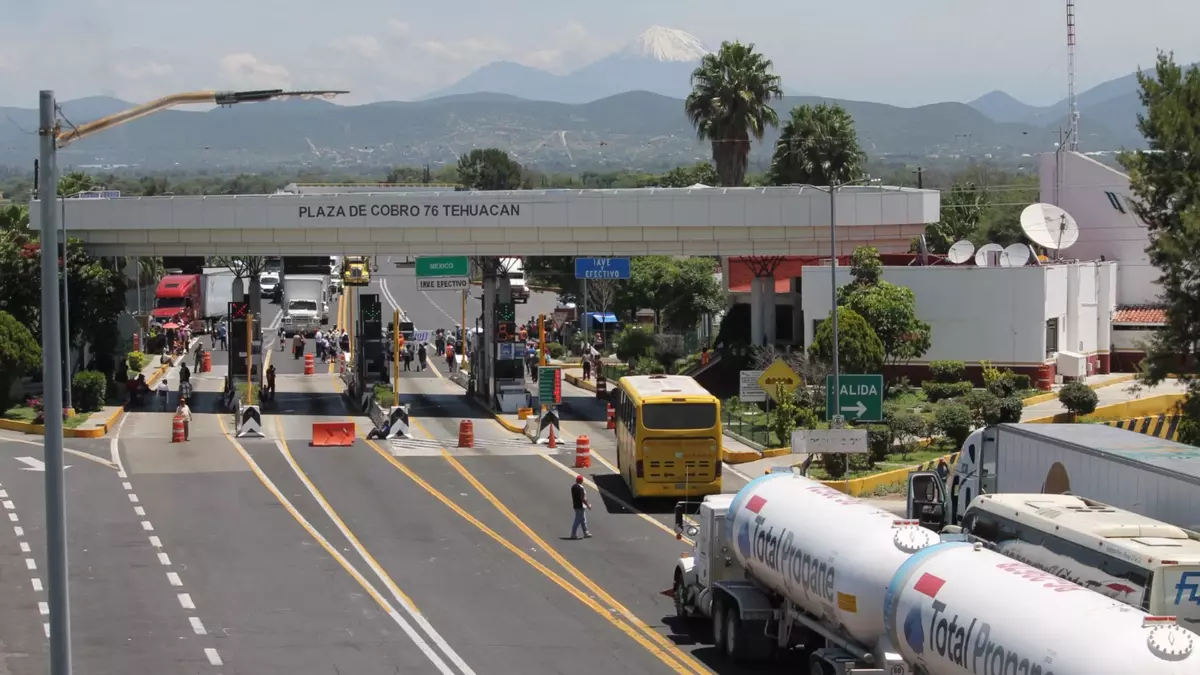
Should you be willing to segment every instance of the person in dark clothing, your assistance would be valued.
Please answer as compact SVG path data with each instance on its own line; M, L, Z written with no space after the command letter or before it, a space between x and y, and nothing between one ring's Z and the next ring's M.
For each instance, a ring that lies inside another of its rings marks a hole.
M582 364L583 380L589 380L591 376L591 362L589 358L586 357L582 359Z
M574 511L574 518L571 530L571 539L578 539L577 530L582 529L584 539L592 537L588 529L586 511L592 508L587 498L583 483L584 479L580 474L571 487L571 498Z
M276 370L273 364L266 369L266 390L271 400L274 400L274 398L276 387Z
M418 349L417 355L419 363L419 371L424 371L427 366L427 355L426 344L422 343Z
M185 362L180 366L179 374L180 380L182 382L190 382L190 371Z

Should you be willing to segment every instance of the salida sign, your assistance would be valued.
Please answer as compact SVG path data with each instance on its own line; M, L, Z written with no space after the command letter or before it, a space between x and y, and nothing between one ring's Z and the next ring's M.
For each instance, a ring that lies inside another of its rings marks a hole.
M386 204L318 205L298 206L298 216L303 219L339 219L373 217L418 219L446 217L455 218L510 217L520 217L522 205L507 203L473 204L452 204L438 203L408 204L384 203Z

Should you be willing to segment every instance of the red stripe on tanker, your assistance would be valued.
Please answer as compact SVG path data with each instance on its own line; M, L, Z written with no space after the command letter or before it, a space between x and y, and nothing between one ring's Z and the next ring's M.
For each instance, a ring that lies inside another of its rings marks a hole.
M889 640L907 663L930 675L1090 675L1127 673L1141 675L1197 675L1200 671L1200 656L1195 649L1196 636L1171 621L1161 621L1127 605L981 547L960 541L931 546L910 557L888 588L884 617Z
M912 524L898 523L895 515L798 475L781 473L762 477L750 483L735 497L725 521L727 541L735 542L733 549L739 563L759 582L817 616L828 616L856 640L873 648L884 634L883 617L884 590L911 553L938 542L937 534Z

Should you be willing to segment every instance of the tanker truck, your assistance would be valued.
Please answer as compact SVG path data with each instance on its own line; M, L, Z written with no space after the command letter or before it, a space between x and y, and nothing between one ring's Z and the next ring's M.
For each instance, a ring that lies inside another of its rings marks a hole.
M1200 672L1199 638L1175 623L1175 617L1157 617L990 550L979 543L947 542L925 548L908 558L887 588L883 618L886 636L914 671L931 675L1071 675L1131 674L1144 675L1195 675Z
M683 515L688 503L676 506L676 528L695 538L694 550L677 561L672 594L679 617L708 617L717 649L734 661L757 661L768 657L780 649L803 647L809 654L810 672L820 675L905 675L912 672L884 633L883 608L886 587L910 555L941 540L933 532L795 473L772 473L757 478L736 494L710 495L700 504L696 524L684 528Z
M786 649L801 649L812 675L1093 675L1105 674L1174 675L1200 674L1200 655L1193 654L1197 637L1175 624L1173 617L1155 617L972 543L944 542L922 527L794 473L772 473L755 479L735 495L710 495L700 504L696 523L684 527L685 502L676 507L676 529L695 538L694 549L675 564L673 594L677 616L709 618L717 649L733 661L759 660Z

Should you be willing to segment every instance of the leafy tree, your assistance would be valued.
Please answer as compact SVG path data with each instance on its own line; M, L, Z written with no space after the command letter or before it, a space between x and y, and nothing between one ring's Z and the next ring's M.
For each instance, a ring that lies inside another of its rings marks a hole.
M940 221L927 226L925 232L927 246L931 253L945 254L956 241L970 238L977 233L990 201L990 193L971 182L955 183L951 189L942 195Z
M664 174L659 175L647 176L636 186L645 187L683 188L699 184L710 186L717 185L719 179L712 163L706 161L697 163L691 166L677 167Z
M60 177L57 190L59 196L71 196L83 192L89 191L100 186L96 180L87 173L77 171L65 174Z
M1200 341L1200 268L1196 263L1200 242L1200 170L1200 69L1192 65L1185 70L1175 63L1172 55L1160 54L1153 75L1139 74L1140 96L1146 113L1139 115L1139 127L1149 146L1149 152L1126 153L1120 159L1130 173L1131 188L1138 199L1132 208L1147 225L1150 243L1147 252L1151 261L1160 271L1161 299L1166 307L1166 326L1157 331L1150 342L1144 379L1151 385L1159 383L1175 372L1186 385L1187 395L1182 406L1187 418L1183 435L1192 438L1200 418L1200 362L1196 359Z
M755 50L754 45L736 42L723 42L718 52L705 55L691 77L692 90L685 102L685 111L700 140L710 142L717 176L721 186L736 187L743 185L751 146L751 138L762 141L767 128L778 126L778 115L769 102L783 98L780 77L772 73L773 63Z
M865 374L876 373L881 370L885 356L883 344L871 326L862 315L846 307L838 307L839 334L838 338L839 367L842 372L854 374ZM832 321L828 318L819 325L809 349L809 359L832 363Z
M13 403L11 393L16 383L27 373L36 372L41 366L41 349L29 329L8 312L0 311L0 411L7 410Z
M815 106L803 105L793 108L775 147L767 180L773 185L804 184L824 186L851 182L861 177L865 166L866 156L859 144L853 118L840 104L821 103Z
M28 206L11 204L7 206L0 206L0 231L17 234L29 234L30 221L29 217Z
M906 363L925 354L931 346L931 325L917 318L915 293L909 288L890 283L881 278L882 268L878 251L871 247L859 247L853 254L851 272L854 282L839 289L839 304L852 310L866 319L883 345L886 364Z
M656 328L682 331L692 328L704 314L714 312L719 308L722 296L720 287L713 275L714 271L712 260L705 258L676 259L670 256L642 256L631 260L631 279L620 286L615 295L613 306L629 316L642 308L654 311Z
M612 279L593 279L586 282L586 306L589 311L598 311L602 313L607 313L613 308L620 281Z
M640 326L627 326L615 337L616 356L623 361L632 364L638 359L652 354L655 344L653 334Z
M494 148L476 149L462 155L457 164L459 182L465 189L480 190L516 190L522 187L522 166L502 150Z

